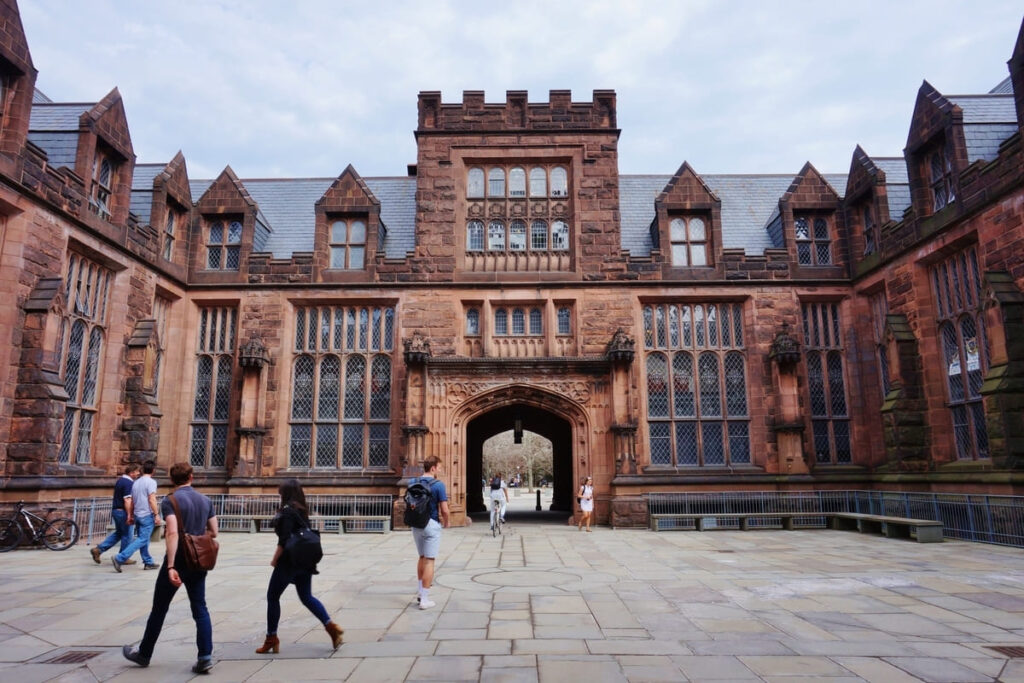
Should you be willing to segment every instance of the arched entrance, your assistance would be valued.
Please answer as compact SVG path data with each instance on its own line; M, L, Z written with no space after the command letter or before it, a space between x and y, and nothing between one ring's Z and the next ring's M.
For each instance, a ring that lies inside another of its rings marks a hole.
M510 430L517 419L521 424L523 430L539 434L552 443L553 485L553 495L550 509L570 512L572 508L573 477L572 456L572 428L568 421L548 411L526 404L513 404L504 406L478 416L467 424L466 446L467 450L466 464L467 498L467 512L471 513L484 511L487 506L480 486L473 487L472 482L482 482L483 444L494 435Z

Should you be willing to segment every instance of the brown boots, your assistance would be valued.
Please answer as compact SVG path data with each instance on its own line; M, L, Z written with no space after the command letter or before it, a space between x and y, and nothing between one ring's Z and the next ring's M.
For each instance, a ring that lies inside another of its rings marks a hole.
M267 635L263 644L260 648L256 649L255 652L259 654L274 653L279 653L280 642L277 635Z
M331 637L333 648L336 649L342 644L343 638L343 629L331 620L325 625L325 629L329 636Z

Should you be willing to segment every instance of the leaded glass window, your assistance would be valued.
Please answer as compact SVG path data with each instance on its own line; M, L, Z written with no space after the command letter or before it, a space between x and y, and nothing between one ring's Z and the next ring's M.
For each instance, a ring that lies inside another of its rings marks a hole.
M228 441L236 336L237 314L235 309L223 307L203 307L200 311L199 337L196 348L196 374L191 425L190 464L197 468L224 468L227 460Z
M58 461L63 464L86 464L91 462L92 429L99 406L97 399L102 368L106 330L106 314L113 273L105 267L76 254L70 254L65 279L64 309L61 320L60 337L58 341L57 358L68 399L66 404L61 444L58 453Z
M505 173L503 169L499 168L491 168L488 172L488 197L500 198L505 196Z
M474 308L467 311L466 322L466 336L480 336L480 315L479 310Z
M889 361L885 335L886 319L888 312L888 304L885 290L870 295L870 301L873 325L872 329L881 390L883 399L892 389L890 376Z
M494 335L499 336L524 336L528 335L538 336L543 334L543 317L540 308L530 309L528 314L525 309L517 307L497 307L493 309L494 315Z
M642 310L646 356L647 415L652 465L684 467L704 467L750 465L749 420L741 304L710 304L670 304L648 305Z
M546 172L544 168L540 167L533 167L530 171L529 179L530 197L543 197L547 196L547 191Z
M330 233L330 268L337 269L359 270L364 268L365 261L367 229L365 221L358 219L347 219L332 221Z
M112 187L116 166L106 152L97 149L94 159L89 204L91 210L103 219L109 219L111 215L110 210L110 200L112 193Z
M564 251L569 249L569 226L565 221L557 220L552 223L551 232L551 249L554 251Z
M292 371L292 400L290 423L289 468L351 469L386 468L390 461L391 408L392 398L392 365L390 355L394 349L394 309L389 307L325 306L298 307L295 312L295 353Z
M488 250L495 251L505 251L505 227L502 221L495 220L489 222L488 229Z
M480 198L484 197L484 171L480 168L471 168L468 173L467 182L467 198Z
M562 167L556 167L551 170L550 181L551 179L551 188L550 193L551 197L568 197L568 186L566 169Z
M870 200L862 206L862 220L864 243L863 255L867 256L875 252L877 245L877 238L875 221Z
M509 197L521 198L526 196L526 174L524 169L520 167L515 167L509 170Z
M206 268L210 270L223 270L238 271L240 266L240 246L243 229L242 223L236 220L228 221L214 220L207 229Z
M178 213L172 208L168 208L165 221L164 232L164 239L162 255L165 260L172 260L174 253L174 246L176 238L176 225L178 221Z
M794 219L795 239L797 248L798 264L803 265L829 265L833 264L830 228L831 216L813 215L796 215Z
M531 225L531 250L546 250L548 238L547 223L540 220L534 220Z
M558 335L567 335L571 334L571 310L567 307L560 307L557 312Z
M955 197L952 162L944 144L940 142L937 147L927 155L928 174L933 203L933 212L938 211L954 201Z
M812 429L811 439L815 460L820 465L841 464L850 464L852 460L847 403L845 392L844 357L839 306L834 303L805 303L802 308L803 326Z
M984 324L981 283L976 248L972 246L953 255L932 268L932 283L936 299L943 368L957 458L962 460L987 459L990 455L984 404L980 391L989 362L986 331Z
M672 264L680 267L708 265L708 236L704 219L696 216L689 217L675 217L670 222L670 233Z
M530 309L529 318L529 333L532 335L538 335L542 334L543 325L542 324L542 315L540 309L536 308Z
M515 220L510 223L509 234L509 251L525 251L527 247L526 230L526 223L521 220Z
M472 251L483 251L484 247L484 225L482 221L472 220L467 223L467 250Z

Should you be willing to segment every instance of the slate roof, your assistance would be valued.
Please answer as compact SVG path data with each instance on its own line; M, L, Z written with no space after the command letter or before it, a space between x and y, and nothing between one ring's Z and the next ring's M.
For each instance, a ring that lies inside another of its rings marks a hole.
M984 94L982 95L960 95L946 96L949 101L959 106L963 111L964 131L969 163L979 160L990 161L997 157L1000 144L1018 130L1014 99L1012 94Z
M136 215L142 224L150 224L153 194L152 188L155 177L161 173L167 164L136 164L133 170L132 188L130 200L130 211Z
M78 133L52 132L28 132L28 140L42 148L47 153L49 165L56 167L65 166L74 167L79 139Z
M79 119L82 114L94 107L96 103L34 103L31 110L29 131L79 131Z
M40 103L52 103L52 100L41 91L37 88L35 88L33 94L33 104Z
M263 248L277 258L290 258L293 252L313 251L314 205L337 178L309 178L305 179L240 179L274 232L269 235ZM415 247L415 178L394 177L390 178L363 178L364 182L381 204L381 219L387 228L384 249L388 258L402 258ZM191 180L190 187L193 198L197 202L212 184L213 180Z
M871 157L872 162L886 174L886 187L890 217L892 221L901 221L905 210L911 205L911 198L908 173L905 159L901 157Z
M31 112L28 139L47 152L49 165L57 167L64 166L73 167L76 159L78 140L79 116L96 105L92 103L53 103L40 92L35 91Z
M761 175L734 175L702 174L701 177L710 190L721 200L722 239L724 248L743 248L746 254L761 255L765 249L774 246L766 228L778 209L778 201L792 183L797 174ZM648 256L652 247L649 228L655 217L654 200L671 179L671 175L620 176L619 182L622 248L635 256ZM846 185L847 176L843 174L822 174L826 180L840 196Z
M1011 78L1012 77L1008 76L988 92L991 94L1013 94L1013 88Z

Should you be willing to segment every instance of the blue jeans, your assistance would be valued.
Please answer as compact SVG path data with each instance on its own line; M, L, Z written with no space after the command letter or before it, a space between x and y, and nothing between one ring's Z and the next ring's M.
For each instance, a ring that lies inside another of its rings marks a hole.
M120 539L120 551L124 551L133 538L132 533L134 529L134 525L127 525L127 514L125 510L118 510L116 509L112 511L111 516L115 526L115 530L96 546L101 553L114 546L114 545Z
M312 575L308 571L296 569L279 561L278 565L274 568L267 591L267 635L276 635L281 613L280 602L280 597L290 583L294 583L301 603L318 619L325 625L329 622L330 618L321 602L311 594Z
M189 597L192 615L196 625L196 641L199 659L209 659L212 655L212 623L205 599L205 583L207 571L191 571L175 566ZM178 588L170 583L166 558L159 571L154 590L152 609L148 619L143 639L139 647L139 654L146 659L150 659L161 631L170 604Z
M121 563L125 562L138 549L145 565L151 565L155 563L149 551L150 539L155 523L155 519L153 515L136 519L137 537L131 540L127 548L122 549L116 556L117 561Z

